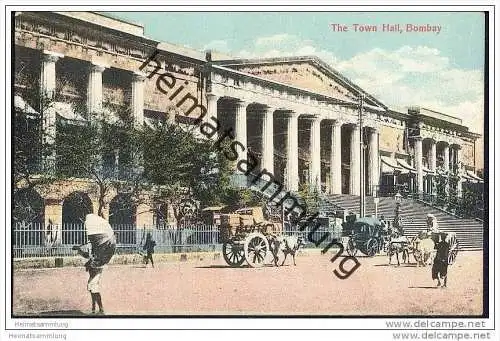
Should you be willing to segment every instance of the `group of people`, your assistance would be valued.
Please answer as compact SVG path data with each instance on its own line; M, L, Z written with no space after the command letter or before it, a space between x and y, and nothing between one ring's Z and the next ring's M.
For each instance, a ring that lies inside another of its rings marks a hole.
M395 217L393 223L385 219L384 215L380 216L380 221L384 230L391 236L403 236L404 232L402 220L401 216ZM426 222L427 228L426 232L429 236L433 233L440 233L438 225L437 218L431 213L427 214L427 218Z

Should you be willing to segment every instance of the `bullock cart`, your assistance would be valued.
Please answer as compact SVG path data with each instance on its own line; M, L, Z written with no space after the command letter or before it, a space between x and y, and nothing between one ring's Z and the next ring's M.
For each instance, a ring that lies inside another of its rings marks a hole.
M439 233L423 231L414 237L411 243L410 247L413 254L416 262L420 264L426 264L430 255L427 254L421 250L421 245L426 244L432 245L433 250L440 239L440 238L449 244L448 260L448 264L451 265L455 262L458 254L459 248L459 243L454 232L437 232Z
M264 265L267 259L267 255L270 249L271 238L282 233L283 229L283 222L264 219L262 208L258 207L253 207L238 210L232 214L221 214L220 236L220 240L223 244L222 249L223 253L223 257L227 264L233 267L237 267L242 266L245 262L252 267L260 267Z

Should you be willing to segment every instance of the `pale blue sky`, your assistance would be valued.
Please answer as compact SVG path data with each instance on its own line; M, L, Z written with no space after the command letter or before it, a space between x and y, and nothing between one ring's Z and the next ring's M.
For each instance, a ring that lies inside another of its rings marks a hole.
M241 50L251 46L256 38L283 33L297 36L305 40L314 41L318 46L331 51L344 60L370 48L396 49L404 45L423 45L440 49L443 56L449 57L457 66L465 68L481 68L484 60L484 14L479 12L474 13L458 12L360 12L356 13L344 12L321 12L309 13L277 12L259 13L237 12L228 13L192 12L167 13L163 12L114 12L113 15L145 25L145 35L155 39L190 46L196 49L203 49L208 42L215 40L226 40L232 50ZM408 33L402 34L382 33L357 33L353 31L344 33L333 33L329 27L329 23L358 24L379 24L406 23L440 25L442 29L439 34L425 33Z
M484 13L448 12L317 12L310 13L276 12L179 12L175 13L155 12L114 12L108 14L145 25L145 36L158 40L186 46L199 50L214 49L235 56L250 58L292 55L316 55L388 105L401 110L410 105L426 106L462 118L465 124L477 131L482 130L482 120L478 122L477 117L483 115L484 23ZM403 28L408 24L441 26L440 33L407 32L401 33L381 32L381 24L401 24ZM363 33L353 31L351 24L363 24L378 25L379 32ZM330 26L333 22L350 26L350 32L333 32Z

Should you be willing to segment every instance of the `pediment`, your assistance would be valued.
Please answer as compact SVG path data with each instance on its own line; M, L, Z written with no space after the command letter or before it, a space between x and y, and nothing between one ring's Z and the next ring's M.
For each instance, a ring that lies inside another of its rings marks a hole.
M235 69L242 72L311 91L317 93L333 97L343 101L354 102L358 101L358 93L361 89L349 81L339 73L331 68L325 63L315 57L299 57L297 58L278 58L258 60L242 60L228 61L222 65ZM384 107L384 104L371 97L366 99L369 104L380 107Z

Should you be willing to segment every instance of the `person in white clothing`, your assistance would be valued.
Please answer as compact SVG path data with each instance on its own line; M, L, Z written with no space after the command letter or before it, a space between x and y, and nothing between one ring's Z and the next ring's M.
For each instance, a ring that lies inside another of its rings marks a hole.
M437 219L433 214L427 214L427 230L429 234L434 233L440 233L440 232L438 224Z

